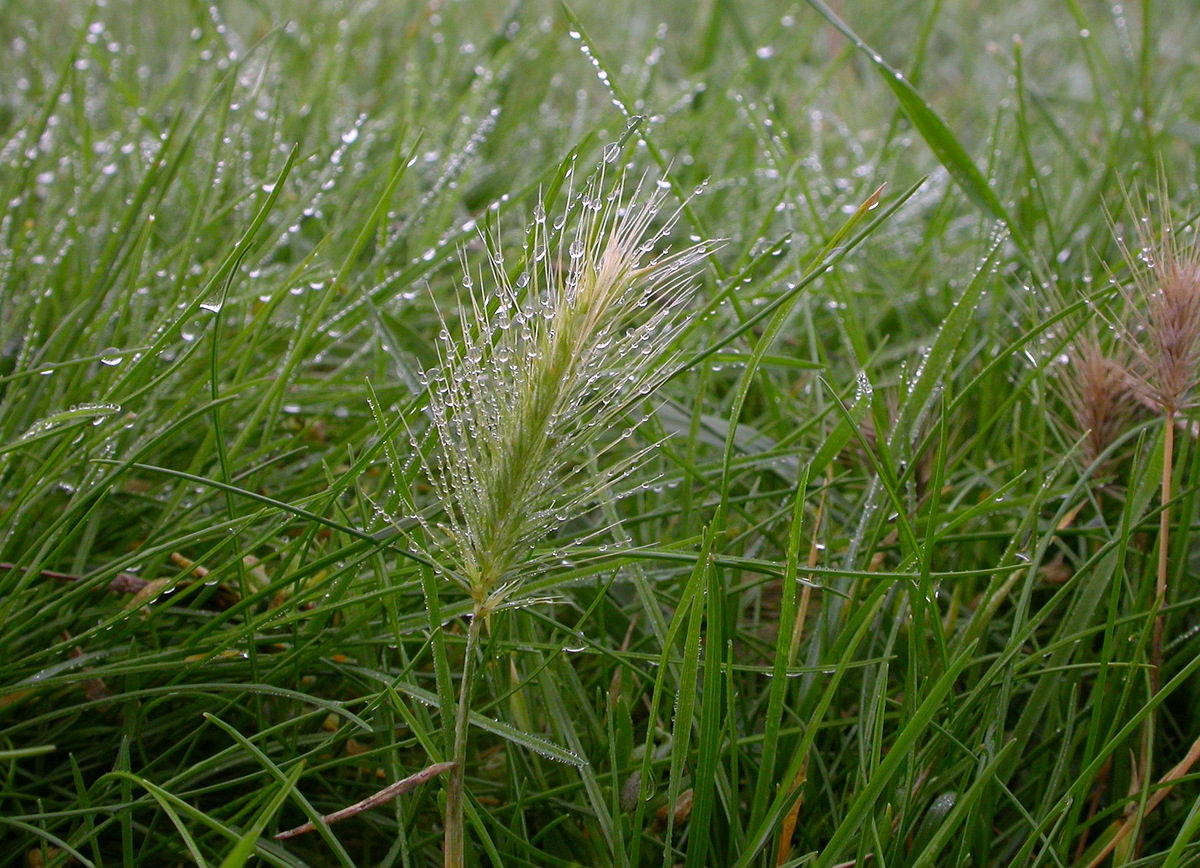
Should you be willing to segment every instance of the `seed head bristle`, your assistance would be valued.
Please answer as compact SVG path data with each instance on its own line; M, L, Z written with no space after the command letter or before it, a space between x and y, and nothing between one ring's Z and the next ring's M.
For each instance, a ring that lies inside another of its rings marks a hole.
M1136 396L1137 384L1129 369L1130 355L1121 344L1106 353L1094 334L1079 337L1069 350L1069 367L1064 382L1065 397L1074 421L1074 426L1083 439L1083 458L1090 466L1129 428L1138 406Z
M527 269L514 281L504 266L498 238L486 238L494 296L472 287L469 303L460 303L461 326L457 342L443 328L439 370L426 373L430 391L429 412L436 437L426 473L446 512L442 532L446 555L480 610L492 610L529 571L531 551L561 521L575 513L638 464L645 452L596 475L585 464L612 447L631 407L663 383L675 354L670 350L679 327L685 321L697 263L709 253L709 246L701 243L647 261L678 212L656 236L646 238L664 200L661 186L642 199L644 184L638 183L626 203L621 182L605 196L602 174L591 178L577 197L568 193L567 220L550 228L540 207L527 240Z
M1131 345L1136 358L1135 373L1146 398L1163 411L1174 411L1190 406L1200 375L1200 243L1194 235L1183 241L1177 235L1166 212L1167 201L1164 193L1161 197L1164 211L1163 225L1156 236L1145 218L1138 223L1139 253L1135 256L1122 244L1124 254L1133 276L1135 297L1126 296L1138 335Z

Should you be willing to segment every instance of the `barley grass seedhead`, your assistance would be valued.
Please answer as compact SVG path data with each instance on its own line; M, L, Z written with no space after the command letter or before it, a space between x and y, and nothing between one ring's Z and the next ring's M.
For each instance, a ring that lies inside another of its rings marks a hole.
M430 557L471 596L472 606L452 738L453 767L447 783L444 859L448 868L464 864L464 762L481 624L501 607L520 599L521 587L548 566L536 553L538 545L559 525L585 510L601 493L637 467L650 446L618 458L609 453L631 430L633 412L672 372L675 340L687 319L696 266L711 248L702 242L673 253L658 250L679 212L651 233L670 185L638 183L626 199L622 182L607 191L601 171L586 182L580 194L567 193L567 213L548 225L544 206L538 206L527 240L524 268L511 279L495 236L483 237L490 257L486 272L467 276L468 293L458 304L459 340L444 325L438 370L426 371L432 439L426 471L445 518L437 526L423 522L437 549ZM494 294L474 289L476 280L494 284Z
M656 248L673 221L650 237L650 228L663 204L665 189L656 185L648 196L640 182L626 201L620 182L605 195L602 176L595 176L570 204L567 219L557 231L548 226L544 208L538 208L526 247L526 268L510 280L495 237L485 237L494 296L472 289L459 308L461 340L454 343L444 328L439 370L425 372L430 388L429 412L436 438L427 474L445 510L442 556L464 582L477 609L485 614L503 603L539 565L530 558L537 543L636 465L639 454L613 463L597 476L585 465L617 443L631 409L657 388L668 373L676 334L685 319L696 266L710 247L700 243L674 253L656 254Z
M1136 363L1134 369L1145 398L1165 413L1173 413L1191 405L1195 388L1200 377L1200 242L1193 233L1181 240L1170 219L1166 190L1159 190L1162 226L1155 232L1148 216L1137 221L1136 241L1139 249L1134 253L1122 240L1120 246L1133 278L1133 290L1125 294L1132 332L1127 335Z
M1103 347L1093 327L1075 339L1068 350L1068 366L1061 381L1062 392L1071 414L1070 426L1082 440L1082 459L1089 466L1100 460L1105 453L1131 426L1138 407L1137 383L1130 371L1132 356L1124 342L1109 348ZM1098 468L1103 477L1110 468Z
M1193 233L1188 239L1180 239L1171 222L1166 184L1160 183L1158 194L1161 211L1161 225L1155 233L1148 216L1139 220L1136 236L1141 248L1135 256L1122 241L1122 251L1133 276L1134 291L1126 294L1130 316L1136 328L1129 341L1137 363L1135 369L1146 400L1161 411L1163 418L1163 457L1158 564L1154 606L1157 612L1151 643L1150 692L1157 693L1160 684L1165 613L1168 591L1168 568L1176 415L1192 405L1200 371L1200 244ZM1149 781L1149 755L1143 761L1143 773Z

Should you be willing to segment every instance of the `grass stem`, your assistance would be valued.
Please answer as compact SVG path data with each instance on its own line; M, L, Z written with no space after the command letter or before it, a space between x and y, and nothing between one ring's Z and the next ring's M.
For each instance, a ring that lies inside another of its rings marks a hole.
M454 765L448 778L445 820L444 857L445 868L462 868L465 859L464 803L465 763L467 743L468 719L473 695L476 672L476 661L483 615L477 606L469 621L459 697L455 713L452 759Z
M1176 410L1172 404L1164 407L1164 448L1161 487L1160 531L1154 606L1155 614L1151 647L1151 695L1157 694L1161 683L1162 650L1164 634L1164 621L1168 582L1170 520L1171 516L1172 478Z

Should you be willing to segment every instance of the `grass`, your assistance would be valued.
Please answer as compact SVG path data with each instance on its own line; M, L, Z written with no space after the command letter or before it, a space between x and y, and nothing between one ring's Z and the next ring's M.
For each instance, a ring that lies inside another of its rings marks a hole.
M1153 304L1154 274L1137 255L1172 226L1181 251L1197 213L1197 23L1184 4L858 3L549 4L379 3L97 5L9 0L0 34L0 364L0 865L417 866L443 864L447 782L462 773L464 863L497 866L1186 866L1200 863L1195 546L1200 469L1191 407L1125 406L1106 419L1071 370L1090 365L1114 402L1138 391L1099 359L1135 359L1151 334L1106 327L1148 321L1123 306ZM720 241L694 270L687 318L664 345L645 397L620 392L613 415L556 451L563 473L542 495L572 509L528 534L503 572L522 581L506 610L473 620L488 597L455 541L457 488L440 479L435 367L488 340L486 326L536 255L526 229L561 212L599 166L613 179L665 179L655 252ZM363 810L334 824L319 820L366 799ZM310 821L311 833L272 837Z

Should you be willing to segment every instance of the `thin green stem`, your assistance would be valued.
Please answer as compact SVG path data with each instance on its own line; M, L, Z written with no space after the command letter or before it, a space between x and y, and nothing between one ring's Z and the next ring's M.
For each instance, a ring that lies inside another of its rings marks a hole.
M454 763L448 781L445 819L444 862L445 868L460 868L464 865L465 845L464 822L464 786L468 720L476 675L476 660L483 614L477 605L469 620L465 656L455 719L453 752L452 759Z
M1164 408L1165 424L1162 475L1159 547L1154 606L1155 614L1151 650L1151 693L1157 694L1161 681L1162 652L1164 629L1164 616L1168 587L1170 514L1170 502L1172 495L1172 482L1175 418L1175 407L1171 405Z

